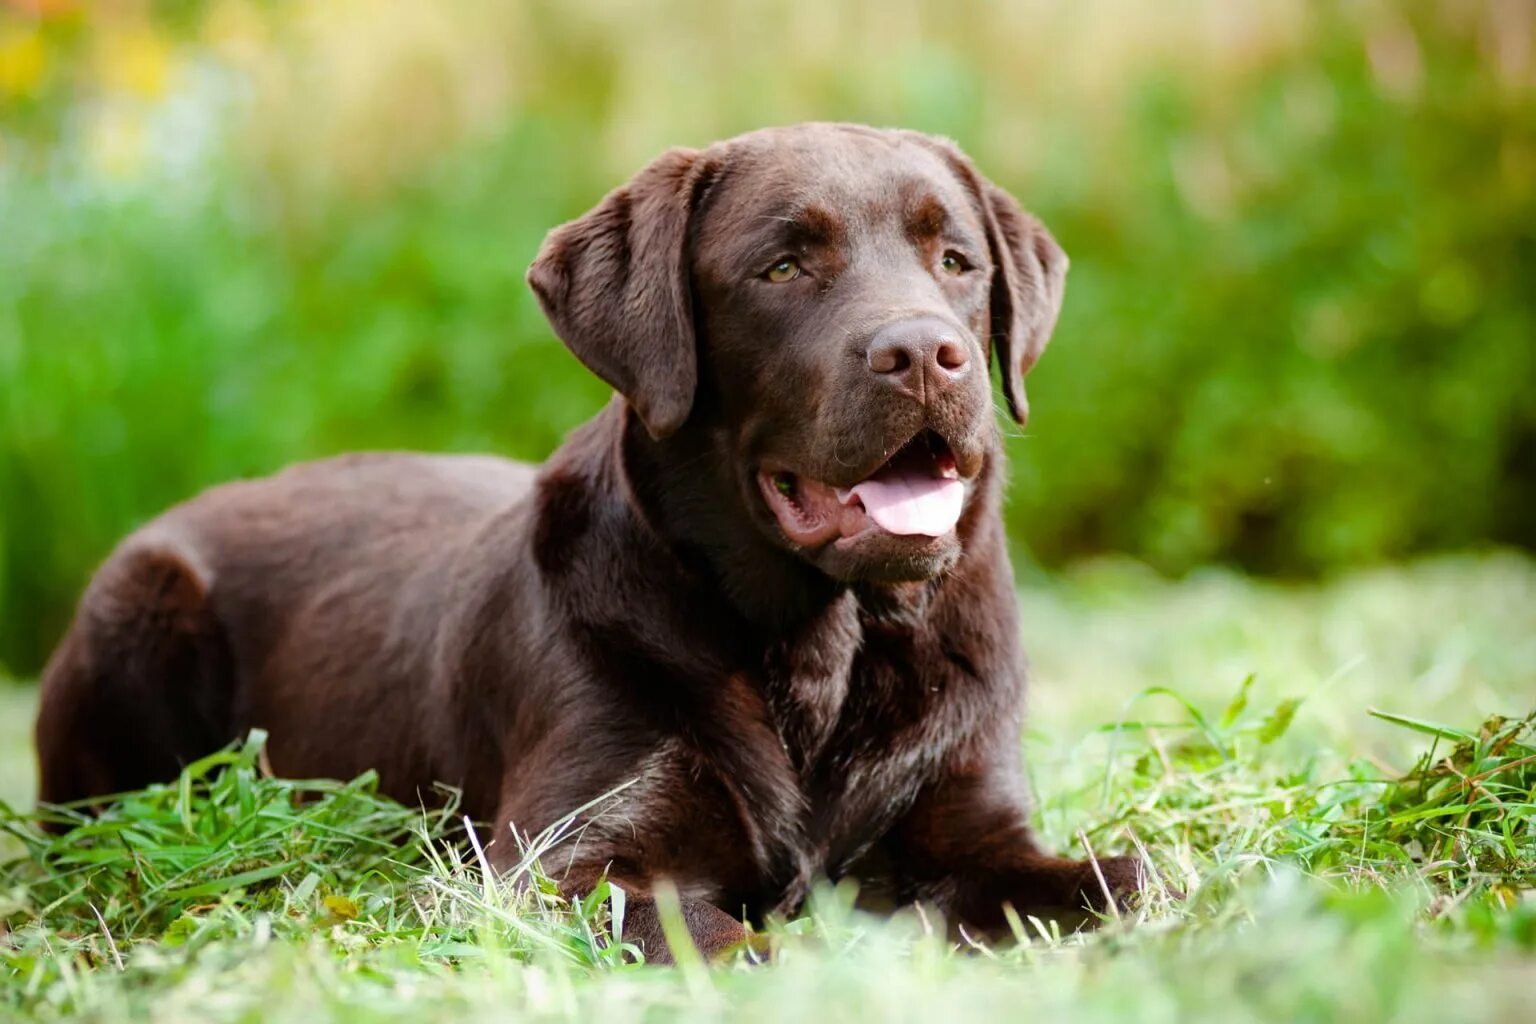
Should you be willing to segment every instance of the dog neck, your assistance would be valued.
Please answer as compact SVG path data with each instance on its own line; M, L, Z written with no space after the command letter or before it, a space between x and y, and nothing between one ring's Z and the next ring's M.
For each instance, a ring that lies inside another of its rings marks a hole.
M680 564L710 595L722 598L749 624L768 635L778 635L826 612L848 589L774 543L758 527L731 472L735 461L722 431L690 426L663 440L652 439L631 411L620 416L617 466L637 521L672 552Z

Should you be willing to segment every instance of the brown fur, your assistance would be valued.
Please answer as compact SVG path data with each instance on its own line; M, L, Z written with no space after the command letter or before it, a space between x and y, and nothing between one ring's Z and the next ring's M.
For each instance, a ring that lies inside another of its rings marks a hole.
M711 955L743 940L742 920L796 908L815 877L865 876L883 862L899 899L924 899L979 927L999 924L1003 907L1102 908L1105 898L1090 866L1043 853L1030 836L1019 753L1023 690L1014 590L998 508L1003 466L985 367L995 352L1010 410L1024 418L1023 376L1040 355L1060 305L1066 258L1048 233L942 140L852 126L807 124L666 154L582 218L553 231L528 276L558 334L620 395L539 468L483 457L363 454L296 466L266 480L226 484L171 510L124 541L97 574L46 673L37 735L43 801L73 801L170 778L186 762L260 726L279 774L346 777L375 768L389 794L414 802L437 780L461 787L468 812L494 826L493 862L516 861L509 825L531 835L613 788L635 780L545 863L575 893L607 873L630 892L629 929L657 958L667 955L649 892L663 878L678 889L694 940ZM779 461L840 487L862 478L922 429L942 433L972 483L957 533L925 544L887 536L854 548L800 549L780 530L753 482L757 466ZM911 346L934 331L968 364L943 378L872 373L871 346ZM1119 858L1101 863L1117 898L1138 886L1138 864ZM769 286L760 273L786 252L805 270L800 280ZM945 246L966 256L964 274L936 269Z

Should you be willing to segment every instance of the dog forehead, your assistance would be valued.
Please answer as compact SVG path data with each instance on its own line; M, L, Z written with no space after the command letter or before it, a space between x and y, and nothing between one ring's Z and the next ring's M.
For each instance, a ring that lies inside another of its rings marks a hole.
M747 234L810 215L816 219L829 215L848 227L911 216L915 207L935 198L955 216L979 229L981 220L971 195L937 147L915 134L827 124L810 124L757 131L719 144L715 157L722 170L709 198L701 236L729 243L742 241Z

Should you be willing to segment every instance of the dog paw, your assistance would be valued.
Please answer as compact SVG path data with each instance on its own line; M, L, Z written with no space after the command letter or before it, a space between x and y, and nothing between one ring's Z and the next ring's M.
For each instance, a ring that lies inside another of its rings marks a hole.
M1112 856L1084 862L1082 868L1081 894L1085 905L1095 912L1107 912L1112 905L1119 911L1131 910L1144 887L1146 876L1145 865L1138 856Z

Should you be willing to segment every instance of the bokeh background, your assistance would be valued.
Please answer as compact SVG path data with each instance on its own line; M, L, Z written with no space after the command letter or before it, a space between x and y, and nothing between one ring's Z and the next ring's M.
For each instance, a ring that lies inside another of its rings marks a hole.
M781 121L848 119L948 134L1050 225L1074 259L1067 304L1054 344L1031 379L1032 425L1012 446L1010 525L1022 565L1047 571L1114 552L1175 576L1212 563L1255 574L1300 579L1441 550L1536 546L1536 6L1529 2L922 2L834 3L402 0L0 0L0 675L35 676L92 567L127 529L205 485L343 449L395 446L543 457L607 396L550 334L521 278L545 230L581 212L658 151Z

